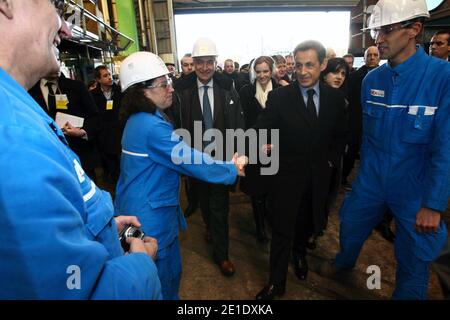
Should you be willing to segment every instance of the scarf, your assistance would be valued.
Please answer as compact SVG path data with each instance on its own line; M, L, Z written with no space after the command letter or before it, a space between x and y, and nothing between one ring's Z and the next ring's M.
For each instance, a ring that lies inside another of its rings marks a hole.
M256 90L255 97L264 110L265 106L266 108L266 103L268 95L269 92L272 91L273 88L271 80L267 85L266 90L265 92L262 87L258 81L256 81Z

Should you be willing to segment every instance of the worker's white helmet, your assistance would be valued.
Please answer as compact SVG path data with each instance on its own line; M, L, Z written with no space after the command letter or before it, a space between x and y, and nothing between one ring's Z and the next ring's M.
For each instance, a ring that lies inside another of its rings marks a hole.
M430 17L425 0L381 0L375 5L369 19L367 28L362 31L380 28L380 27L410 20L421 17L428 18Z
M135 84L157 78L161 76L169 74L169 71L161 58L153 53L149 52L137 52L128 56L121 64L119 77L122 91L124 91Z
M211 39L207 38L199 38L194 44L192 54L192 58L196 57L213 56L217 57L218 56L218 52L215 44Z

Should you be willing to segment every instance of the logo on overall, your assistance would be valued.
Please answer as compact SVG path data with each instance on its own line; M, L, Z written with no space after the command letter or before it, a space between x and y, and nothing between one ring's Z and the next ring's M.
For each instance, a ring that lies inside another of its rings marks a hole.
M385 95L385 91L381 90L371 89L371 91L370 91L372 96L379 97L383 97L384 99Z

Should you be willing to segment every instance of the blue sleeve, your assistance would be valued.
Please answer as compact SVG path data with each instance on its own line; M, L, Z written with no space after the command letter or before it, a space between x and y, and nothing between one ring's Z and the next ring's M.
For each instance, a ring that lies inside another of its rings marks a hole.
M86 226L86 209L80 185L71 162L59 140L53 139L41 131L34 131L31 126L0 125L0 182L0 240L2 244L0 248L0 299L87 299L91 297L101 297L107 284L115 290L108 297L118 299L127 298L156 297L158 289L153 262L147 256L135 254L111 258L105 246L98 242L90 240ZM125 277L132 273L142 281L134 280L127 284ZM126 267L127 273L122 272Z
M450 195L450 64L448 64L446 69L442 71L446 73L445 83L440 92L443 92L438 110L436 110L435 118L434 133L431 144L431 157L426 170L427 174L424 182L425 190L421 206L442 212L446 210L448 203L448 199Z
M161 300L162 298L160 281L158 275L158 271L153 261L144 253L133 253L126 256L124 256L108 261L105 266L91 299L108 300L119 299L146 300L150 299L155 300Z
M152 129L151 134L148 139L148 146L150 157L156 162L178 172L210 183L231 185L234 184L237 178L237 170L234 164L228 162L218 161L213 159L208 155L190 147L182 141L180 137L174 133L171 125L164 121L157 121L152 123Z

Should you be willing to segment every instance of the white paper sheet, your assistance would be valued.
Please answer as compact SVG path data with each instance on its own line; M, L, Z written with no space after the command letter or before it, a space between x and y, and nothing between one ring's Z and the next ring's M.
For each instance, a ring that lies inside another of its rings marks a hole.
M67 114L61 112L57 112L56 114L55 121L60 128L62 128L68 121L73 127L77 127L79 128L83 127L84 122L84 118L79 117Z

